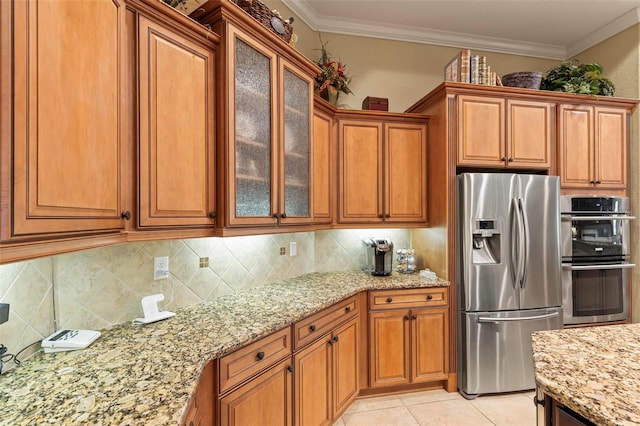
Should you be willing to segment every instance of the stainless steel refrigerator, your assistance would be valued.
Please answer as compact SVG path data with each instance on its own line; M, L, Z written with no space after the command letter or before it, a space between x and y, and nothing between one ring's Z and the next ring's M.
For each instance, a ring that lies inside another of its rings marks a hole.
M462 395L470 399L480 394L508 392L535 388L530 334L534 331L562 328L562 303L560 237L559 177L519 174L465 173L457 176L458 206L458 256L457 263L459 316L458 320L458 387Z

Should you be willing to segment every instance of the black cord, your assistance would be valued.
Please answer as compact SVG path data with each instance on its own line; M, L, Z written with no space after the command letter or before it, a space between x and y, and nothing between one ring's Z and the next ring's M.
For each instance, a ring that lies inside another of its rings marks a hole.
M0 344L0 374L2 373L3 363L6 363L12 361L17 365L20 365L21 361L17 359L19 355L26 350L31 347L42 342L42 339L32 343L23 348L15 354L6 353L8 348L2 344Z

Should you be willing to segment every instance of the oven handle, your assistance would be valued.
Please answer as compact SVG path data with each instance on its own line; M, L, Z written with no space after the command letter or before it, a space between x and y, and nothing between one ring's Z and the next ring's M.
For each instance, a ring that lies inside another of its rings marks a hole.
M479 317L478 320L479 323L487 323L508 322L521 321L536 320L552 318L558 316L560 312L554 312L548 314L520 317L502 317L504 318L496 317Z
M629 263L625 263L623 264L601 264L593 265L575 266L568 264L563 264L562 267L564 269L580 271L592 270L613 269L627 269L632 268L637 265Z
M592 221L615 220L635 220L636 218L635 216L623 215L613 215L591 216L577 216L561 215L561 221Z

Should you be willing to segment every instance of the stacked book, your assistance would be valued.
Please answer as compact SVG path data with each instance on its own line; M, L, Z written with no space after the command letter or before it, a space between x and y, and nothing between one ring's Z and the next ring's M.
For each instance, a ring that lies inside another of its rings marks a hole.
M479 55L472 55L470 49L463 49L445 66L444 73L444 81L460 82L493 86L500 85L496 72L491 71L490 67L487 63L486 57Z

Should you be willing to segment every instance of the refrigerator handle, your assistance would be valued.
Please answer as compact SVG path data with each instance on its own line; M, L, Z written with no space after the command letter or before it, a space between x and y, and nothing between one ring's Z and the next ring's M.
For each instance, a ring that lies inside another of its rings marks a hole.
M550 313L541 315L530 316L526 317L505 317L501 318L497 317L479 317L477 321L480 323L489 323L508 322L521 321L536 320L547 319L555 317L559 315L558 311Z
M510 215L511 234L512 238L510 240L510 252L511 276L514 288L518 285L520 273L520 238L520 217L516 198L512 198L512 205L509 213Z
M529 242L530 238L528 221L525 212L522 200L520 197L518 201L519 208L522 219L523 250L522 273L520 281L520 288L524 289L527 275L527 268L529 261Z

